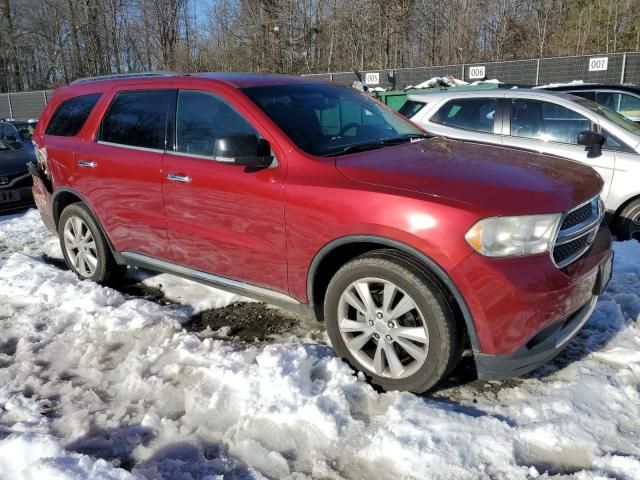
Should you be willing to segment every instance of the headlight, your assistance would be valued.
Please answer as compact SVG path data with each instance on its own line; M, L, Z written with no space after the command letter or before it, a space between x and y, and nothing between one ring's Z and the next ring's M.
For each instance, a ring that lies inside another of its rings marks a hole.
M520 256L542 253L548 250L561 218L561 214L546 214L544 215L535 215L504 217L491 217L479 221L466 233L465 238L474 250L483 255L493 257Z

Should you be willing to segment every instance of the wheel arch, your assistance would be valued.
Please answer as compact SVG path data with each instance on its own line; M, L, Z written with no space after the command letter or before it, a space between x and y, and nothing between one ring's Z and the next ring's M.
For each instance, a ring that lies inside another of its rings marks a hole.
M326 288L333 274L347 261L366 252L382 248L397 250L420 264L428 273L432 274L442 287L454 301L466 328L473 351L478 352L480 347L470 310L464 298L453 281L442 267L432 259L418 250L402 242L384 237L371 235L350 235L333 240L321 248L312 260L307 276L307 294L309 303L315 312L318 319L323 319L323 301Z
M635 194L624 200L618 207L613 214L612 219L612 224L615 228L615 223L617 223L619 219L622 212L627 206L636 201L640 201L640 194Z
M113 255L115 253L113 245L98 216L93 208L86 200L82 194L71 188L65 187L56 190L51 199L52 216L57 231L59 224L59 219L64 209L69 205L75 203L83 203L89 210L102 232Z

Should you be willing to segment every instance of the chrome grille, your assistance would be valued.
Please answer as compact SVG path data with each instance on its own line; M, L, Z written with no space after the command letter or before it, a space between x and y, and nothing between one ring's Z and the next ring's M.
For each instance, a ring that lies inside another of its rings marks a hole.
M562 218L561 223L552 252L552 257L554 262L559 268L563 268L577 260L589 249L595 239L600 223L604 214L604 206L599 196L597 196L567 212Z

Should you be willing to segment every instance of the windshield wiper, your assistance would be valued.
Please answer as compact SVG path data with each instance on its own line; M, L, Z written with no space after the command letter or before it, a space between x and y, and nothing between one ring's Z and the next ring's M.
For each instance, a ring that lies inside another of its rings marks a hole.
M432 137L426 134L418 133L411 133L396 137L380 140L385 145L392 145L414 140L419 139L427 139Z
M384 138L374 142L365 143L348 146L337 152L329 153L323 156L337 156L381 148L402 143L416 139L427 139L432 137L426 134L416 133L410 133L398 137Z
M364 151L376 149L384 147L386 145L381 141L376 141L378 142L367 143L352 145L348 146L341 150L337 152L329 153L323 156L336 156L359 152Z

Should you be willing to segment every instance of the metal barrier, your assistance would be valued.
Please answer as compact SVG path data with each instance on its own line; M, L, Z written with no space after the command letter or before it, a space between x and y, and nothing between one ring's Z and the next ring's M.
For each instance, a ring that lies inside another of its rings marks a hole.
M640 52L627 52L625 53L574 56L494 62L482 62L440 66L371 70L362 71L362 75L369 86L388 88L392 87L394 78L396 88L402 88L420 83L435 76L451 75L456 78L471 82L485 78L491 79L495 78L505 83L528 85L541 85L551 83L559 83L580 80L587 82L616 84L623 83L640 83ZM353 72L339 72L335 73L313 74L307 76L323 79L345 85L351 85L356 78Z
M607 83L633 83L640 84L640 52L629 52L624 53L533 59L496 62L482 62L440 66L371 70L361 72L370 86L388 88L392 87L394 78L396 88L402 88L420 83L433 77L449 75L470 82L484 78L497 79L506 83L526 85L538 85L582 80L586 82ZM52 94L52 90L0 94L0 119L11 118L23 120L31 118L38 118ZM351 85L356 78L353 72L339 72L335 73L313 74L307 76L323 79L345 85Z
M37 119L53 94L53 90L42 90L40 91L24 92L4 94L0 94L0 119L5 119L10 118L20 120Z

